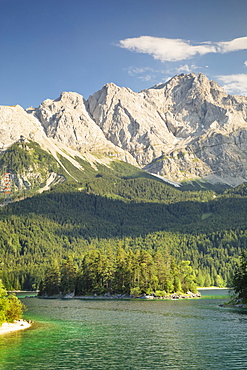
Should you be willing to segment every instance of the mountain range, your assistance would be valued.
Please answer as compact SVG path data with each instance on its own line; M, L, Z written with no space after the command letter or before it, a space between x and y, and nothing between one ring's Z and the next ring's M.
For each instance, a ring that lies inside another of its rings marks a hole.
M0 106L0 164L2 173L7 171L13 174L16 186L20 188L44 188L50 184L63 181L67 176L76 178L70 170L71 166L82 173L89 167L96 170L99 165L110 166L112 162L122 161L154 175L177 186L181 183L195 181L200 183L225 184L233 187L247 181L247 97L227 94L216 82L209 80L205 75L192 73L177 75L167 82L136 93L129 89L109 83L86 100L80 94L73 92L64 92L55 100L48 99L42 102L38 108L31 107L25 110L19 106Z
M0 106L0 186L0 277L8 289L37 289L52 261L58 261L61 265L68 256L73 257L77 270L88 252L97 256L102 252L103 260L108 261L122 248L131 255L147 250L152 256L159 252L168 261L174 261L174 268L184 261L190 261L194 272L196 282L199 286L222 285L230 283L232 273L242 251L247 249L246 213L247 197L247 146L246 141L247 97L228 95L222 88L202 74L177 75L169 81L138 93L109 83L86 100L76 92L63 92L57 100L46 99L38 108L31 107L26 110L19 106ZM138 257L138 263L142 266L149 261Z

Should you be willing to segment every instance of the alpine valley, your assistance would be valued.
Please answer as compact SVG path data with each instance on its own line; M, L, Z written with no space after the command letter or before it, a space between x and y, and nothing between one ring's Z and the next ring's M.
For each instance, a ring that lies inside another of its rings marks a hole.
M85 100L80 94L73 92L64 92L55 100L48 99L42 102L38 108L31 107L26 110L19 106L0 106L0 171L1 176L0 241L0 277L7 289L37 289L51 264L62 269L66 259L67 267L72 264L79 284L86 285L80 274L89 271L87 278L94 273L95 287L88 290L84 287L80 292L89 292L105 293L112 289L116 269L122 267L122 279L126 278L127 264L130 276L129 281L118 282L118 292L126 293L129 288L140 288L141 293L156 289L170 291L180 290L187 274L194 284L202 286L230 284L232 273L241 253L247 246L246 216L247 202L247 97L227 94L222 87L202 74L179 74L167 82L136 93L127 88L110 83Z

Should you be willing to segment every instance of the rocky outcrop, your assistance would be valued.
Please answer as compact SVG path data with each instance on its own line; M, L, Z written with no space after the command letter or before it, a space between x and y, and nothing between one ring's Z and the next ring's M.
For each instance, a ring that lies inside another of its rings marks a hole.
M14 106L0 106L0 150L3 150L7 148L15 142L21 139L26 138L39 143L43 141L46 136L44 131L38 119L37 119L26 112L23 108L18 105Z
M67 147L77 150L81 153L85 153L89 152L97 155L102 154L106 156L114 157L136 165L136 161L131 156L128 152L124 152L121 148L117 147L110 141L109 142L100 128L91 117L86 107L86 102L82 96L73 92L63 92L59 98L55 100L46 99L39 107L39 108L32 112L40 121L48 137L53 138L56 142L61 143Z
M191 74L177 76L167 83L145 91L146 99L152 102L165 118L167 126L179 141L170 152L166 152L164 156L150 164L146 168L153 172L178 180L194 178L205 178L211 181L222 181L235 185L247 180L246 154L247 146L246 138L247 118L247 97L227 95L225 91L213 81L209 81L206 76Z
M106 140L101 130L100 129L91 118L85 107L85 101L82 96L76 93L63 92L59 98L55 100L48 99L42 102L38 109L35 110L35 115L41 123L45 131L47 136L72 148L83 151L92 150L101 146L106 146Z
M136 160L140 166L146 165L166 151L174 146L176 139L165 123L158 110L153 106L152 102L147 101L144 93L135 93L127 88L121 88L111 83L104 86L103 88L88 99L88 109L93 119L101 129L108 140L110 140L116 146L128 151Z

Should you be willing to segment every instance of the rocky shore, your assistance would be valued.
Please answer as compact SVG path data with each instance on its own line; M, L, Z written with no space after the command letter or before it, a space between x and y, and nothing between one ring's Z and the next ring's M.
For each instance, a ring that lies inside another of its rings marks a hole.
M50 297L46 296L38 297L41 298L53 298L74 299L168 299L172 300L183 299L200 298L201 297L201 293L199 292L195 293L189 292L181 294L175 293L169 295L161 296L156 296L155 294L151 295L142 294L141 296L136 296L124 294L116 294L112 295L108 293L107 293L103 295L96 295L76 296L72 293L64 296L54 296Z
M32 323L30 321L20 320L16 320L12 323L3 323L1 327L0 325L0 335L3 334L9 333L15 331L24 330L30 328Z
M186 299L199 298L201 297L201 293L197 292L197 293L188 292L183 294L174 293L170 295L158 297L154 295L143 295L137 298L146 299L169 299L173 300L182 299Z

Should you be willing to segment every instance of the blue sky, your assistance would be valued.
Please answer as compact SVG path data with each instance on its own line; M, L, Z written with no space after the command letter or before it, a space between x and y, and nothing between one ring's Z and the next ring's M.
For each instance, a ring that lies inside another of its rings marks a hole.
M83 95L86 99L108 82L113 82L117 85L128 87L137 92L162 82L179 73L202 72L225 88L230 93L247 95L247 0L241 0L110 0L0 0L0 105L19 105L25 108L32 106L36 107L47 98L56 99L62 91L74 91Z

